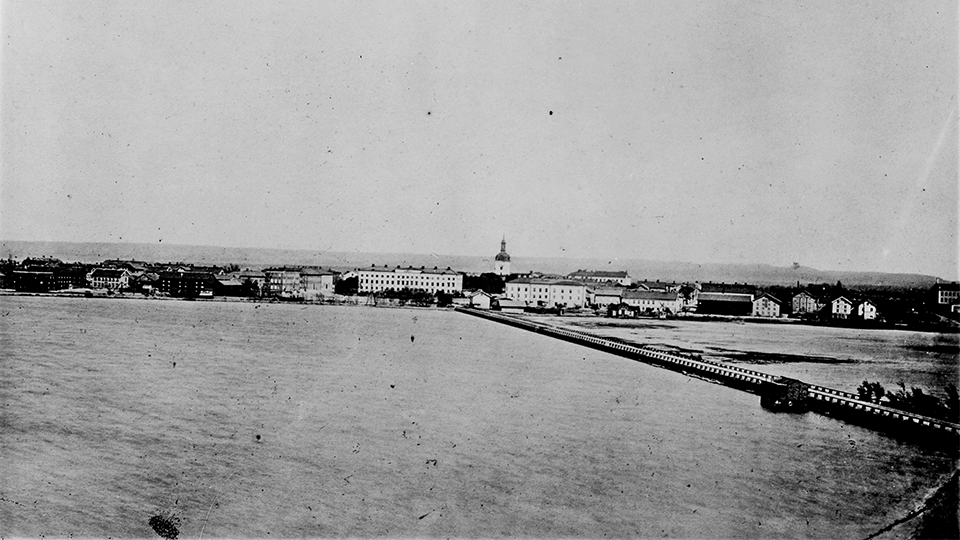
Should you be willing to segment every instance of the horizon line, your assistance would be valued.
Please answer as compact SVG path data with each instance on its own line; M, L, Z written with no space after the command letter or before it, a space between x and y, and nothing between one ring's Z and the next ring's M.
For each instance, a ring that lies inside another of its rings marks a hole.
M165 245L172 247L205 248L251 250L288 251L323 254L394 255L409 255L427 257L475 257L481 259L496 257L492 255L408 252L352 251L342 251L329 249L241 246L175 243L171 242ZM757 266L792 270L792 266L781 266L770 263L754 262L698 262L675 260L646 259L623 257L582 256L578 257L560 256L525 256L520 259L565 260L597 261L607 259L623 262L643 262L700 266L712 265L719 266ZM96 244L154 246L165 246L160 242L155 243L149 242L101 241L42 240L0 239L0 244L11 242L27 243ZM852 270L822 269L810 266L800 265L799 269L820 272L832 272L862 274L878 274L908 276L922 276L945 280L937 274L916 272L891 272L876 270Z

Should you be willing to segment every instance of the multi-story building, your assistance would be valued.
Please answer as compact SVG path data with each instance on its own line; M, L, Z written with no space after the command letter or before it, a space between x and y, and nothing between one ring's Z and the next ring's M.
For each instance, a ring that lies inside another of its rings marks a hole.
M180 270L178 271L160 272L157 287L160 293L173 297L197 298L212 297L215 289L220 286L213 274L209 272Z
M582 307L586 302L586 286L583 282L564 279L530 278L517 278L506 283L505 296L513 300L522 302L529 306L558 307Z
M100 289L119 290L128 288L130 282L131 274L127 269L109 268L96 268L88 274L87 279L91 288Z
M565 276L569 279L588 281L600 283L611 281L617 283L622 286L631 286L632 280L626 271L597 271L580 269Z
M11 280L11 287L16 290L22 292L48 292L57 288L55 284L53 269L49 270L16 270L12 273Z
M833 319L848 319L853 311L853 303L845 297L841 296L834 299L830 302L830 314Z
M765 292L753 300L753 316L760 317L771 317L775 318L780 317L781 311L781 304L780 300Z
M358 278L358 293L376 293L390 289L398 291L404 289L424 291L433 294L440 292L451 294L461 292L463 288L463 275L449 268L443 269L430 269L409 267L405 268L397 267L391 270L386 266L379 268L372 266L366 269L356 269L349 274Z
M301 288L302 294L305 299L312 299L321 296L331 295L334 294L334 285L337 273L329 270L323 270L319 268L306 268L300 272L301 278Z
M875 320L877 317L877 307L872 301L866 299L858 301L854 307L853 314L857 319L864 320Z
M945 313L957 310L957 306L960 305L960 283L956 282L938 282L931 288L931 295L932 309L937 312L941 313Z
M818 313L825 305L823 301L811 292L806 291L802 291L793 296L791 303L792 313L795 315Z
M87 276L86 269L80 265L68 265L52 259L41 259L45 261L54 261L47 264L38 264L26 265L21 269L13 271L7 279L7 286L19 291L32 292L45 292L85 287L87 283Z
M269 268L264 270L265 282L264 294L268 296L297 296L301 294L301 288L302 284L300 268L278 267L280 268Z

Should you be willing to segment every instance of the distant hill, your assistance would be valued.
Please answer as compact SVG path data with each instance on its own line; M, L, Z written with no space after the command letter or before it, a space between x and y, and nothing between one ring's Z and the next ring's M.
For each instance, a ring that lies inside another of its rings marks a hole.
M274 265L306 265L345 269L377 265L451 268L466 272L485 272L493 268L493 256L457 256L433 254L335 252L261 248L238 248L165 244L0 241L0 258L18 258L48 256L71 262L95 263L107 259L132 259L150 262L179 262L212 265L236 264L245 268L261 268ZM566 274L579 269L604 270L626 270L635 280L746 283L757 285L781 285L842 282L846 286L928 287L936 282L937 276L914 274L895 274L876 272L855 272L820 270L806 267L780 267L763 264L704 264L623 259L615 261L583 258L535 258L513 257L514 272L538 271L546 273Z

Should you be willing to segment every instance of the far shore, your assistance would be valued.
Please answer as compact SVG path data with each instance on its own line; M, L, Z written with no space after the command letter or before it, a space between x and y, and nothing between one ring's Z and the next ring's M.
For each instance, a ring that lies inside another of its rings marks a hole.
M109 293L105 290L85 289L76 289L46 292L26 292L0 288L0 296L82 298L129 300L182 301L201 302L234 302L264 304L293 304L323 306L330 305L415 309L450 310L458 306L452 305L444 307L403 304L391 299L378 298L376 303L371 303L366 296L348 296L338 295L317 300L220 296L205 298L191 298L133 293ZM598 325L629 326L640 321L669 321L716 322L742 324L764 324L832 327L868 330L898 330L940 333L960 333L960 324L925 325L851 324L847 321L821 321L782 317L777 318L767 317L716 315L710 314L684 313L663 318L653 317L625 318L607 317L583 310L573 310L559 316L595 321ZM555 313L528 313L524 316L546 316L557 317Z

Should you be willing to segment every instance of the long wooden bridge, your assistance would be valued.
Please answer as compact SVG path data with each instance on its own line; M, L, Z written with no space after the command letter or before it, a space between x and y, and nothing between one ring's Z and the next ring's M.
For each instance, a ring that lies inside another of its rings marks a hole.
M456 308L459 312L553 337L624 357L717 382L735 388L762 395L772 387L782 386L785 380L800 388L804 403L802 410L809 410L884 431L924 438L921 442L937 441L955 445L960 434L960 424L920 415L862 400L856 394L805 383L724 363L667 352L650 347L638 347L607 338L602 338L586 332L565 329L526 318L490 311L467 308Z

